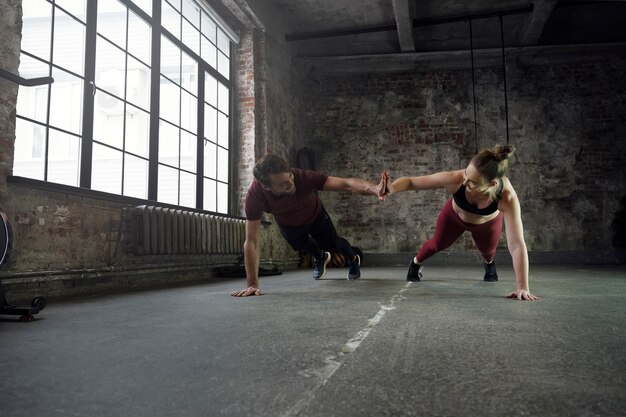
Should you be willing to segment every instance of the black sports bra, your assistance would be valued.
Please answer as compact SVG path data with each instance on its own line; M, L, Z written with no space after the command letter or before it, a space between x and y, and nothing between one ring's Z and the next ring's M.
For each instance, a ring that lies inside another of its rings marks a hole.
M494 213L498 210L498 206L501 196L503 188L503 183L502 179L499 179L499 187L495 198L493 202L486 207L481 209L474 205L468 202L465 191L466 189L465 185L462 184L458 190L453 194L453 198L458 207L470 213L486 216Z

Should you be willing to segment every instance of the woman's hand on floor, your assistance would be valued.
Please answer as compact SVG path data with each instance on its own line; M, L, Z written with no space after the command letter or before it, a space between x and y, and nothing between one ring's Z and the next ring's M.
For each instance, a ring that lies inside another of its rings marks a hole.
M231 295L235 297L245 297L249 296L262 295L262 292L259 287L251 286L243 290L236 291L231 294Z
M530 301L539 300L540 298L530 293L529 290L517 290L507 295L507 298L517 298L518 300L525 301Z

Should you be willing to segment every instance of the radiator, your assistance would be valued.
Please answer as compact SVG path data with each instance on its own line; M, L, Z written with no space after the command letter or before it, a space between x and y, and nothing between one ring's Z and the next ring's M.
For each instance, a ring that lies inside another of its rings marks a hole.
M176 209L143 205L131 209L132 248L132 252L138 255L195 254L242 254L245 237L245 219L226 217Z

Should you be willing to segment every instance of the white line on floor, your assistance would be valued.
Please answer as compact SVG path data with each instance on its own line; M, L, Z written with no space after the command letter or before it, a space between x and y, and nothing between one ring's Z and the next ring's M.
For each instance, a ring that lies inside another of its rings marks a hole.
M281 417L291 417L296 416L315 399L316 392L329 381L332 376L342 365L345 360L346 355L353 353L369 335L371 331L382 319L387 312L396 308L395 306L402 298L402 294L411 286L412 282L407 282L407 284L394 295L386 305L382 305L377 313L370 319L365 327L357 332L347 343L342 346L341 351L337 356L330 356L324 359L325 366L317 368L310 368L299 372L299 374L308 377L315 377L319 379L315 386L311 389L302 393L296 400L292 407L281 415Z

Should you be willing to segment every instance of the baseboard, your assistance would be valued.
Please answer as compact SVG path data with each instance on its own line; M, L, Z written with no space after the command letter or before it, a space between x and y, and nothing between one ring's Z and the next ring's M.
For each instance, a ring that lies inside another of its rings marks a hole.
M613 265L617 264L621 265L626 264L626 250L613 250L609 251L562 251L540 252L529 252L529 264L602 264ZM406 266L411 258L415 256L415 252L397 252L393 253L364 253L363 266ZM481 263L482 257L476 252L458 252L442 251L427 260L430 265L465 265L475 263ZM501 263L511 263L511 255L506 251L502 251L496 254L496 262Z

